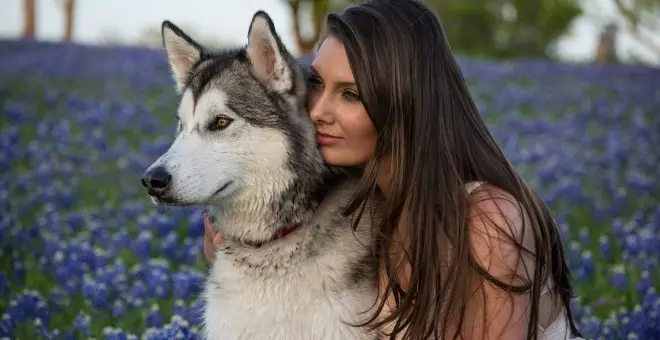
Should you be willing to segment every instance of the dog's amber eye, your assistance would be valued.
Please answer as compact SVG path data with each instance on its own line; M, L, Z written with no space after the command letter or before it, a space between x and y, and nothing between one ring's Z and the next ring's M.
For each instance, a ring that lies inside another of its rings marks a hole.
M216 124L219 129L223 129L227 127L230 123L230 120L226 118L218 118Z
M229 118L224 116L218 116L213 122L210 127L211 130L222 130L226 128L231 124L232 120L232 119Z

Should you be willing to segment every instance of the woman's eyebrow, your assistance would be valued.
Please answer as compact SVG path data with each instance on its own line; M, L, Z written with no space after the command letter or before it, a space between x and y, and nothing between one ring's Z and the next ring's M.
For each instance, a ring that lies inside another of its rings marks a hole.
M349 87L356 86L356 83L353 81L337 81L339 82L334 82L335 86L338 87ZM319 72L316 69L313 65L310 65L310 69L312 74L316 76L320 76Z

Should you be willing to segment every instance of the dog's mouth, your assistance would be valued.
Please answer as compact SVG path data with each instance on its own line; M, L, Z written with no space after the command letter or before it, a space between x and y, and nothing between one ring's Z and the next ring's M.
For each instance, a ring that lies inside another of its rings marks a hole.
M150 197L155 204L161 206L173 206L182 207L193 206L194 204L183 201L171 196L167 195L162 195L158 196L150 195Z
M154 203L158 205L177 206L186 207L195 205L204 204L207 202L199 202L195 203L184 200L178 198L170 192L153 192L152 190L148 190L148 194ZM209 199L214 198L226 191L233 183L231 180L219 186L209 197Z
M231 180L227 182L219 187L211 196L212 197L214 197L227 190L225 189L229 188L229 186L233 184L233 181Z

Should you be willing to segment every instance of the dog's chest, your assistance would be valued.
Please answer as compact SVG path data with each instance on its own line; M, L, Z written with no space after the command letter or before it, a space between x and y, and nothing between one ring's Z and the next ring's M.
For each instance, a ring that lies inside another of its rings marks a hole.
M373 339L375 335L368 335L366 327L355 327L347 324L365 320L370 314L359 314L370 308L377 291L371 281L351 282L346 274L349 263L335 260L331 261L317 261L305 263L288 271L285 275L274 273L270 275L253 275L237 269L224 259L220 258L214 265L205 291L207 302L205 313L205 329L209 339L362 339Z

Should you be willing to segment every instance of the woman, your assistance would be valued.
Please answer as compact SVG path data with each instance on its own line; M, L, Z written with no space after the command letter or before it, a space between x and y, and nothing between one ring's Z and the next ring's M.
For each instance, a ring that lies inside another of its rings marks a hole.
M327 17L326 32L312 65L309 81L309 116L315 123L321 152L329 165L362 168L361 188L348 212L356 213L369 195L383 195L389 215L379 224L373 224L379 236L373 247L381 261L380 290L382 303L377 306L370 326L385 326L402 338L524 339L529 338L563 339L570 333L578 334L570 313L571 284L558 229L547 207L512 168L486 127L470 95L435 14L420 2L411 0L371 1ZM205 219L205 255L210 262L221 236L213 233L210 220Z

